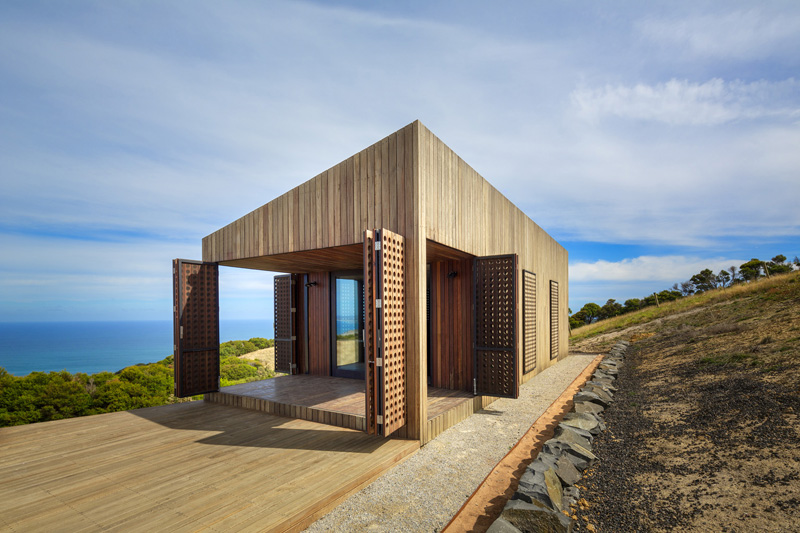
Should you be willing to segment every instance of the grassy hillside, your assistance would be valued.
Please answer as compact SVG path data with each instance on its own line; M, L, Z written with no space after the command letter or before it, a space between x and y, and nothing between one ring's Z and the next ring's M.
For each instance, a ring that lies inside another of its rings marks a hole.
M731 287L710 291L632 313L605 320L573 330L571 340L572 349L578 351L595 351L609 349L618 338L626 338L645 347L657 347L667 357L680 353L685 356L696 355L696 361L708 364L734 364L755 366L767 372L796 369L800 358L800 271Z
M800 281L798 272L724 289L720 289L576 329L571 340L573 351L604 351L620 338L632 341L631 352L622 371L616 401L607 412L608 432L599 437L596 448L601 460L587 478L582 492L589 504L576 531L587 531L590 523L599 531L795 531L800 520Z

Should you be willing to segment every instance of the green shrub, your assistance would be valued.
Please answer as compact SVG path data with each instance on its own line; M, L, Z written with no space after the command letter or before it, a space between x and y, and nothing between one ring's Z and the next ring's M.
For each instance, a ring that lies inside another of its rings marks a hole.
M240 363L238 364L227 364L221 365L220 372L221 379L229 381L238 381L256 377L258 373L257 368L246 363Z
M235 341L228 341L220 345L220 356L238 356L253 352L259 349L253 342L237 340Z
M274 346L274 339L268 339L256 337L248 340L258 347L258 349L263 349L268 348Z

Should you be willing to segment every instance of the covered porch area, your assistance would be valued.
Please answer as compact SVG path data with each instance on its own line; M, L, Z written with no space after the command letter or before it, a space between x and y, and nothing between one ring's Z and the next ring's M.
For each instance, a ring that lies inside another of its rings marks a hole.
M282 376L266 380L224 387L218 392L205 394L205 402L244 408L276 415L307 420L328 425L366 431L366 417L365 384L362 380L302 374ZM467 391L447 389L427 386L427 425L430 440L446 429L493 402L497 398L486 396L475 396ZM396 436L405 437L402 427Z

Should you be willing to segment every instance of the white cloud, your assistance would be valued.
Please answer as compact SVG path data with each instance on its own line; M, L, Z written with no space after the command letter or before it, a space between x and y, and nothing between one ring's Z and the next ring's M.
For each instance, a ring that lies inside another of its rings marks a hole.
M642 256L634 258L628 258L614 262L602 260L591 262L579 262L571 264L569 268L570 282L582 283L611 281L628 283L645 281L673 283L688 280L693 275L704 269L708 268L715 272L723 269L728 270L731 265L738 266L746 261L741 259L723 258L703 258L673 255L674 256Z
M616 116L621 118L661 122L672 125L717 125L739 120L766 118L782 118L792 120L800 117L800 106L796 100L800 90L800 83L793 78L779 82L760 81L747 83L738 80L730 82L715 78L703 83L693 83L686 80L673 79L661 84L651 85L644 84L607 86L596 88L581 87L572 92L571 99L580 116L591 121L607 116Z
M647 38L663 45L686 48L696 55L710 58L731 59L756 59L775 54L796 54L800 40L800 18L797 14L781 10L766 12L762 9L750 9L730 12L718 12L681 18L645 17L636 24L638 31Z
M140 6L112 2L59 12L0 4L0 231L11 235L0 258L0 299L44 301L50 291L76 303L81 295L112 303L115 297L157 300L169 309L169 275L163 276L172 256L199 257L200 238L418 118L545 229L560 239L698 246L724 254L719 236L750 242L800 234L798 83L792 78L793 38L778 24L774 38L760 35L770 17L760 14L744 49L760 40L758 73L733 65L723 70L707 59L715 44L702 41L702 25L715 20L675 19L680 6L656 17L640 17L649 7L635 7L610 16L607 8L570 7L517 3L503 12L473 1L454 14L433 2L400 8L382 4L346 8L306 2L232 3L200 2ZM261 305L262 290L270 294L271 278L245 272L241 278L224 278L223 296L238 313ZM718 17L730 41L745 16ZM664 57L653 56L652 41L665 45ZM797 8L787 5L786 24L797 19ZM787 49L777 66L773 58L780 47ZM677 28L682 40L671 40L670 28ZM680 53L691 42L696 52ZM257 303L246 307L249 293Z

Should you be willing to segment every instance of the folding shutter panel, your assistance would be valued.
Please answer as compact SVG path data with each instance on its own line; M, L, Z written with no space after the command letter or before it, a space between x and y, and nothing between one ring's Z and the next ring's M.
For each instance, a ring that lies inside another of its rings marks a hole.
M184 397L218 391L220 371L219 360L219 311L218 264L177 259L173 261L174 372L175 378L175 396Z
M474 352L475 370L474 393L479 394L516 398L518 394L517 377L516 322L516 274L517 256L513 254L500 256L476 258L474 262L475 304L475 341Z
M366 230L364 241L364 257L366 352L367 367L366 376L366 396L367 432L387 436L406 424L405 357L405 322L404 237L382 229L371 232Z
M559 356L559 291L558 282L551 280L550 283L550 331L551 343L550 358L553 359Z
M523 324L524 330L523 369L523 373L527 374L533 370L536 366L536 276L531 272L523 269L523 285L524 311Z
M295 361L294 352L295 348L294 317L295 307L292 275L286 275L274 276L274 305L275 371L292 375Z
M375 324L374 253L374 231L365 229L363 246L364 278L364 334L366 369L365 373L366 399L366 433L371 434L378 434L379 430L378 425L378 370L376 366L375 331Z
M381 341L378 345L378 357L382 359L383 436L387 436L406 424L405 357L406 353L405 332L405 320L404 237L384 229L377 231L376 242L380 242L380 249L376 250L377 262L377 271L380 275L378 295L382 304L378 310L376 322L380 328Z

